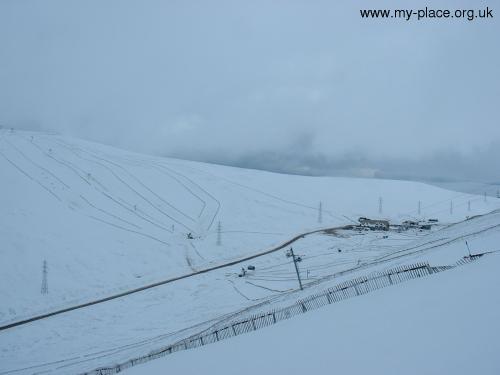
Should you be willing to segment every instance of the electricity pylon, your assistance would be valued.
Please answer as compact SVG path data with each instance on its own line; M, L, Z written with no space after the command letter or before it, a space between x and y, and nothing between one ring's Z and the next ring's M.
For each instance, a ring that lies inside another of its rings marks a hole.
M41 295L48 294L48 279L47 281L48 271L47 262L45 259L43 262L42 276Z
M219 220L217 228L217 237L216 244L217 246L221 246L222 242L221 241L221 223Z

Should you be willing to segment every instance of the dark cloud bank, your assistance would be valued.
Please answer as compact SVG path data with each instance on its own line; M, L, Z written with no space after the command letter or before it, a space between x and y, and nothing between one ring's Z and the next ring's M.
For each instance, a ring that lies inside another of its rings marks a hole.
M415 159L404 156L397 158L383 158L371 157L361 153L353 153L334 157L293 146L283 150L264 151L255 153L248 153L231 159L224 155L210 154L200 158L190 157L196 160L205 161L226 165L247 168L265 170L281 173L317 176L344 176L367 177L424 181L434 183L473 181L496 185L500 185L499 163L500 159L500 142L492 142L488 148L465 155L455 151L447 151L433 152L421 158Z

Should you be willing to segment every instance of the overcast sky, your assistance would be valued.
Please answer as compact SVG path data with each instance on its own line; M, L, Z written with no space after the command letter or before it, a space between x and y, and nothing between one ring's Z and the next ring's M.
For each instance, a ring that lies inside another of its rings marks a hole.
M294 173L375 176L397 178L466 179L500 182L500 1L385 1L255 0L249 1L133 0L0 0L0 124L13 128L54 131L137 151ZM361 20L360 7L419 8L426 5L442 8L480 9L490 5L495 18L487 20Z

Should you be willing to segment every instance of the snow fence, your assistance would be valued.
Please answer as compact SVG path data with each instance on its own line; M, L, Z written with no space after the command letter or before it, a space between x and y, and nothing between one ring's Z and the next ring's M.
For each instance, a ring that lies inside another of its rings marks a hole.
M236 318L230 322L224 321L213 326L209 329L188 337L169 346L153 351L146 355L112 366L99 368L82 374L83 375L103 375L114 374L131 367L175 352L194 348L212 343L262 328L321 307L364 294L386 287L451 269L472 262L484 254L479 254L465 257L452 265L434 267L425 262L406 265L401 266L381 272L374 273L367 277L359 277L339 284L320 293L309 296L289 306L249 316L240 320Z

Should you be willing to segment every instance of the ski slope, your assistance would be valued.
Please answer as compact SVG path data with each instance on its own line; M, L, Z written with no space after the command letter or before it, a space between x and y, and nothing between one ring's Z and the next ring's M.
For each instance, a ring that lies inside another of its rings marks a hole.
M97 144L51 134L1 130L0 134L0 175L2 179L0 222L0 323L5 324L204 269L270 249L304 232L348 224L360 216L387 218L398 223L405 219L438 218L441 224L430 232L411 231L402 233L357 233L338 231L333 234L316 233L299 240L293 247L304 257L300 268L308 291L323 286L317 282L346 270L363 273L371 266L384 267L424 256L436 257L436 261L454 261L464 255L463 236L473 240L494 233L500 221L498 212L449 226L453 223L500 208L500 199L448 191L421 183L384 180L293 176L136 154ZM238 277L240 266L218 270L140 293L9 330L0 332L0 373L30 374L37 372L70 374L130 358L186 336L242 312L287 302L297 297L295 271L281 251L251 261L257 270L243 278ZM43 260L48 262L48 294L40 295ZM322 223L318 222L320 200L323 208ZM219 221L221 245L217 245ZM418 200L422 203L420 216L417 210ZM379 214L379 197L383 208Z

